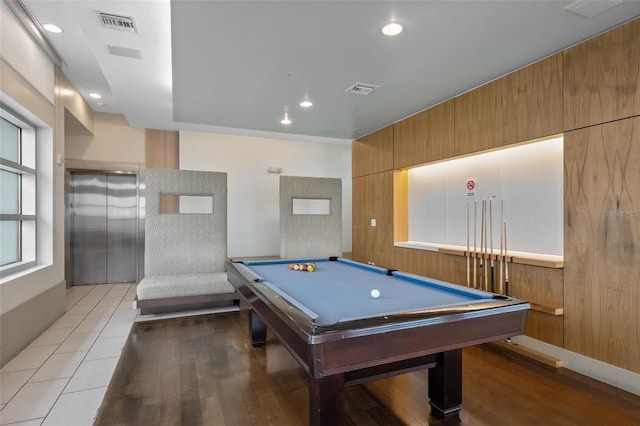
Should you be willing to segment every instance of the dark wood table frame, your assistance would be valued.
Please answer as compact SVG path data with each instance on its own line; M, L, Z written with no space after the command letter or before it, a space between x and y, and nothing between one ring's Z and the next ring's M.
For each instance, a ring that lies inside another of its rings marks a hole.
M228 279L240 293L243 307L250 308L249 332L252 344L257 346L266 344L267 326L271 330L306 371L309 378L309 425L341 425L344 419L344 386L429 368L428 393L432 415L438 417L457 416L462 403L462 369L461 348L523 334L529 304L521 300L502 297L451 308L424 311L345 322L323 327L313 323L309 317L267 286L261 283L231 261L227 266Z

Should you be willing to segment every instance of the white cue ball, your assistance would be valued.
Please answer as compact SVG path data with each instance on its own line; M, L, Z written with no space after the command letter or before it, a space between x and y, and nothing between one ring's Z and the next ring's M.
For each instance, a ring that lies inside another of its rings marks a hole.
M380 291L377 289L373 289L370 294L372 298L376 299L380 297Z

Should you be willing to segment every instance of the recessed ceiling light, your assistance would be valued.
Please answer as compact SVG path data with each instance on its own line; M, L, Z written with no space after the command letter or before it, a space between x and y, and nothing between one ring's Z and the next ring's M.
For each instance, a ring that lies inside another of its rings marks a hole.
M99 106L105 106L105 103L103 102L97 102L96 105Z
M100 99L103 97L100 94L96 93L91 93L88 95L92 98L96 99Z
M285 112L284 118L281 121L282 124L287 125L291 124L291 120L288 118L288 114Z
M64 31L59 26L52 24L47 23L42 26L46 31L53 33L61 33Z
M398 34L402 32L403 28L400 24L395 22L391 22L383 27L382 30L383 34L387 35L388 36L393 36Z
M312 102L308 100L301 101L299 105L304 108L308 108L312 106L313 104Z

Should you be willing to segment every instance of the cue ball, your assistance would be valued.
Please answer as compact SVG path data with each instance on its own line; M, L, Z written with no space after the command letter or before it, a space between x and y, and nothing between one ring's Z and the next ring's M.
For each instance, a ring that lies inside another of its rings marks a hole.
M370 294L372 298L376 299L379 298L380 294L380 291L376 289L372 289Z

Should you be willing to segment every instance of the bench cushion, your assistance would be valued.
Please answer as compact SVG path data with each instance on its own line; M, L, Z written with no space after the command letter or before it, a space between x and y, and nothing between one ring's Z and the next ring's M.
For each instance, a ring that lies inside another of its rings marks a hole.
M190 296L204 295L226 293L233 293L236 289L228 282L226 272L220 273L183 274L146 277L137 285L137 294L138 300L143 300Z

